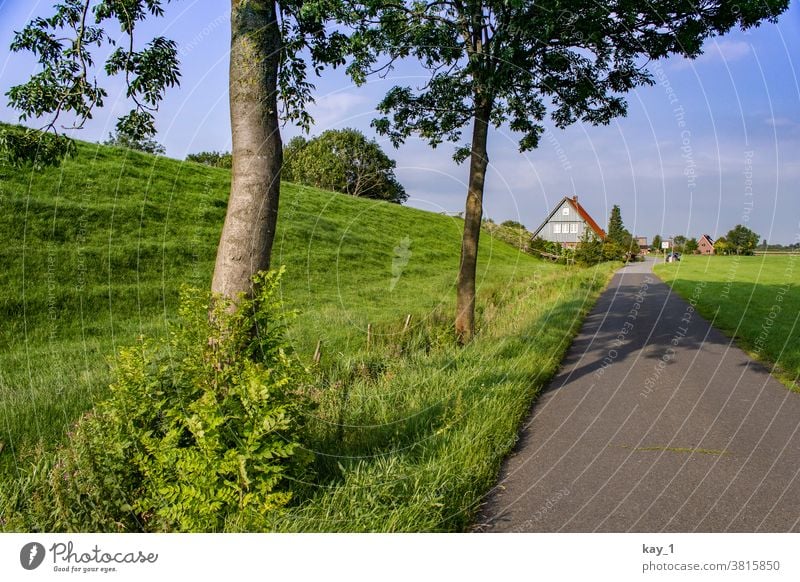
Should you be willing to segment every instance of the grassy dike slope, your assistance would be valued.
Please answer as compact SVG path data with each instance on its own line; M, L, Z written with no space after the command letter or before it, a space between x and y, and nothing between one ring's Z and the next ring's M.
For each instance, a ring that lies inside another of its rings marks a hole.
M539 261L485 235L481 242L479 270L479 339L464 351L452 346L450 325L462 221L432 213L285 184L282 193L280 225L273 256L275 264L287 265L281 291L287 307L300 312L290 332L299 356L309 363L317 341L322 339L319 406L307 440L317 455L314 484L297 484L294 508L264 528L283 530L448 530L464 528L481 494L492 485L499 463L513 444L518 426L537 391L554 371L584 314L608 279L611 268L569 269ZM208 286L230 183L228 171L91 144L80 144L78 156L59 168L32 172L0 167L0 290L0 464L8 480L21 475L21 449L40 440L47 448L62 440L70 424L106 392L115 351L139 335L165 334L175 311L180 284ZM372 345L366 349L366 328L372 324ZM412 314L410 330L402 331L406 314Z
M731 337L753 357L769 365L774 375L794 390L800 391L797 383L800 378L800 254L783 255L741 256L683 256L679 263L656 265L655 272L685 298L691 297L695 288L704 283L697 304L698 311L716 327Z

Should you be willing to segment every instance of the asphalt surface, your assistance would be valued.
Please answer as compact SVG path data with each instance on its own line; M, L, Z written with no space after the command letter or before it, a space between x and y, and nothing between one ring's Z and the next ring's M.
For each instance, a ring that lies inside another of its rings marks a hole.
M478 521L477 531L498 532L729 532L800 532L800 394L791 392L700 316L651 272L651 263L628 266L618 272L586 320L563 361L562 368L535 405L523 427L517 448L503 466L498 486L489 494ZM698 285L691 295L698 297L707 291Z

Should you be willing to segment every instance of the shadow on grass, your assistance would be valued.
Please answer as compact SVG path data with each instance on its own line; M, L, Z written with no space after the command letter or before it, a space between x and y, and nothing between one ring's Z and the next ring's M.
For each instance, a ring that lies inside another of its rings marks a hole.
M537 394L557 370L558 363L570 342L576 315L586 304L581 298L557 303L521 328L501 337L480 334L468 348L419 346L417 350L385 350L381 366L374 364L381 356L371 355L369 367L357 359L350 363L350 369L336 371L337 381L329 381L315 424L314 437L308 444L316 456L315 470L319 485L330 487L342 483L351 470L369 470L370 466L402 459L402 463L424 463L438 446L437 441L450 428L457 427L468 440L486 438L477 433L470 436L469 431L481 426L479 433L491 433L496 420L491 415L494 406L503 411L502 423L517 428ZM515 431L501 437L492 452L493 476L515 440ZM380 368L380 374L362 375L359 370Z
M731 345L731 339L771 369L776 362L783 373L775 374L785 381L787 374L795 383L800 373L800 295L796 287L785 288L776 285L730 284L683 280L679 289L673 290L654 276L626 276L617 287L617 278L599 300L592 314L587 317L582 332L575 338L571 354L563 363L563 372L554 379L549 389L557 389L593 373L600 379L608 366L632 366L636 359L662 360L665 367L679 364L672 350L703 350L721 356ZM753 366L754 370L768 373L760 366ZM779 305L778 313L772 308Z

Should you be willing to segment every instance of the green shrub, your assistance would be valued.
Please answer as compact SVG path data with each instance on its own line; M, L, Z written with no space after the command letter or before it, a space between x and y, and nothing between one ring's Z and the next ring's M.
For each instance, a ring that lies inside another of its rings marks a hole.
M30 129L2 124L0 128L0 166L6 165L17 168L30 165L33 169L38 171L47 166L58 166L63 159L76 155L76 146L74 141L66 136Z
M595 265L602 262L610 259L606 257L605 251L606 247L603 241L588 229L586 229L582 238L575 250L575 261L579 264L585 266Z
M35 500L48 495L53 502L50 513L38 519L49 530L135 531L221 531L232 523L257 524L260 516L287 505L291 497L286 477L299 478L307 469L310 454L299 446L297 435L308 409L304 383L305 373L289 351L280 305L275 294L279 276L273 273L257 278L255 299L242 299L234 312L230 302L216 297L209 310L209 294L183 288L178 323L168 339L146 340L120 352L109 399L82 418L69 436L68 444L56 452L54 465L31 498L31 511L43 506Z
M186 155L186 161L189 161L206 165L213 167L228 169L232 169L232 156L230 152L204 151L204 152Z
M574 249L564 246L558 242L544 240L540 237L536 237L530 241L527 252L536 256L544 256L548 258L552 255L559 257L558 262L563 264L571 261L575 258L575 253Z

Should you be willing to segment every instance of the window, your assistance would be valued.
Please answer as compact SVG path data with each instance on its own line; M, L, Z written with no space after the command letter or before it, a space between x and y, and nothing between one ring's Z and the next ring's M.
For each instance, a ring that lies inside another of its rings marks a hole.
M553 233L556 234L560 234L561 232L561 224L559 223L553 223Z
M570 226L570 233L577 233L578 231L578 223L571 223Z
M564 206L562 210L562 215L567 216L569 215L569 208L568 206Z

